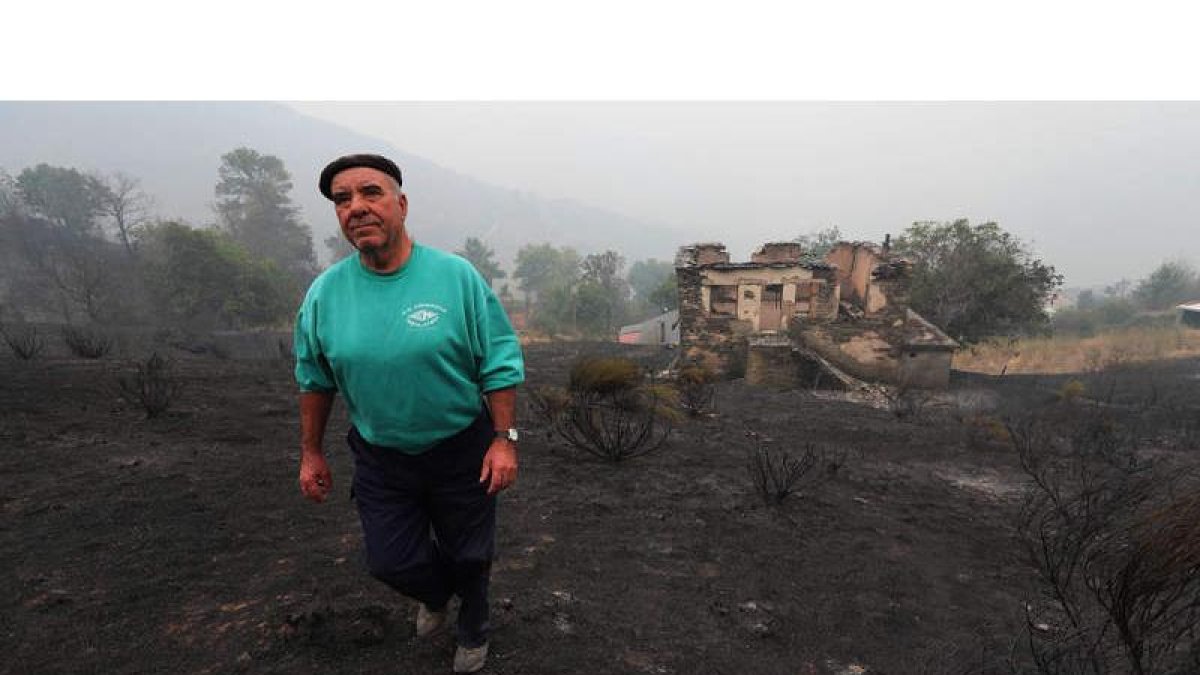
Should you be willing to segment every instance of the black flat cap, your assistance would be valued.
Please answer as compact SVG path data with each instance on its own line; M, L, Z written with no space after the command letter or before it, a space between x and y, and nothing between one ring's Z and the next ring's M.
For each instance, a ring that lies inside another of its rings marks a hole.
M392 161L380 155L372 154L352 154L337 158L326 166L320 174L318 186L321 193L328 199L332 200L331 185L333 178L339 173L350 168L363 167L371 168L387 174L396 180L398 185L402 185L402 176L399 167Z

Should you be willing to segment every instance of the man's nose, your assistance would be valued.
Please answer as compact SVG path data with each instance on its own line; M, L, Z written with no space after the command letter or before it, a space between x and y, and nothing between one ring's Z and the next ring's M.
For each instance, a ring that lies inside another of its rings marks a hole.
M360 195L355 194L351 196L351 200L349 206L351 215L361 215L367 213L367 201Z

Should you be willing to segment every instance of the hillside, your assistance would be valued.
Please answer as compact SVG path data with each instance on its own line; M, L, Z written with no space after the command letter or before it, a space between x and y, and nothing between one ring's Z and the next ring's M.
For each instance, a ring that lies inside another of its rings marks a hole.
M0 102L0 168L13 175L40 162L108 173L122 171L140 179L145 190L155 198L157 215L201 224L213 221L211 205L221 154L242 145L280 157L294 177L294 196L318 243L337 229L330 207L315 189L316 176L325 163L339 155L363 150L391 155L405 170L405 187L410 199L410 228L417 239L440 248L457 248L468 235L483 238L507 262L523 244L546 242L574 246L583 253L615 248L630 261L648 257L669 258L686 237L659 224L643 222L607 210L569 200L553 199L493 186L404 151L388 143L302 114L280 104L257 102Z

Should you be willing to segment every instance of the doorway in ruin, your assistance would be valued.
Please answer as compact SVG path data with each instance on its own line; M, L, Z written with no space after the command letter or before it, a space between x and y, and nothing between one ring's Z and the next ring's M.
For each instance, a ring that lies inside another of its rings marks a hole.
M782 306L783 288L782 284L770 284L764 286L760 306L759 331L773 331L782 329Z

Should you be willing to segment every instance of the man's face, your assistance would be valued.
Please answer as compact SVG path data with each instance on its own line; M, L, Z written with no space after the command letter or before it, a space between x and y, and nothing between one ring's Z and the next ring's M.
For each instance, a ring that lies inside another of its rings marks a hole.
M383 250L397 250L403 240L407 206L406 196L398 190L396 184L389 175L369 167L354 167L340 172L333 177L330 189L339 223L344 236L359 251L367 253Z

